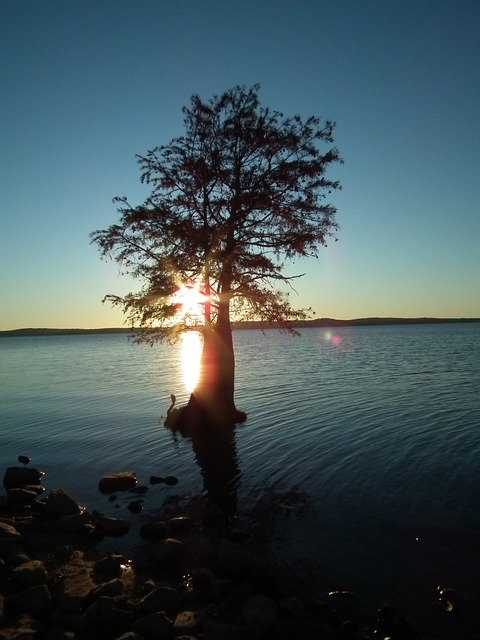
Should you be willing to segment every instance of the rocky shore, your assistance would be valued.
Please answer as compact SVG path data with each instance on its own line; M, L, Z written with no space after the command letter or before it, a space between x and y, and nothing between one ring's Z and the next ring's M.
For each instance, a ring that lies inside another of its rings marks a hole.
M121 496L126 501L131 518L119 518L86 509L60 487L45 491L42 472L30 466L28 457L19 456L20 466L6 468L3 482L5 490L0 496L0 640L27 640L38 638L49 640L93 639L120 640L344 640L388 638L406 640L420 637L412 626L397 611L386 605L377 612L375 629L366 629L356 617L351 603L353 594L343 590L326 592L321 599L301 590L258 550L252 537L233 530L226 515L203 499L192 498L188 503L174 501L158 515L142 511L144 497L154 483L176 484L177 478L150 476L150 485L139 485L135 471L123 471L98 479L98 488L112 504ZM122 551L121 539L132 529L132 521L138 529L138 543L126 553Z

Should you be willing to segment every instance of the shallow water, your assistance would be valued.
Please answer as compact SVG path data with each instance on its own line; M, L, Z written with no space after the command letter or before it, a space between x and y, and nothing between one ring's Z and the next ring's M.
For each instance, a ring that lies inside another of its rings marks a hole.
M387 594L392 602L433 618L439 630L452 624L438 608L435 589L438 582L456 588L463 598L476 599L479 573L478 535L480 531L480 324L461 324L387 326L305 330L300 337L251 330L234 333L237 362L237 407L248 411L248 421L236 429L235 442L216 452L207 443L193 451L191 440L174 435L162 425L172 391L182 404L188 397L183 381L180 348L138 346L129 342L125 334L4 338L0 340L0 465L14 466L19 453L30 455L35 466L46 470L46 487L62 486L91 508L109 508L97 489L98 480L106 473L121 469L136 469L140 482L148 483L149 475L177 475L180 481L176 487L156 486L149 491L146 508L156 508L170 493L198 494L218 471L215 460L223 460L221 480L235 489L239 514L258 516L269 533L270 545L289 570L321 592L333 582L355 590L358 602L374 606Z

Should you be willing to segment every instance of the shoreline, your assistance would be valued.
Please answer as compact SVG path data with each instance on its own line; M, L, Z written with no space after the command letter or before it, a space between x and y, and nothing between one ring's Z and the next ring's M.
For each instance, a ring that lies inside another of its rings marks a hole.
M19 621L35 629L30 637L67 640L75 638L119 638L133 630L138 634L124 639L171 640L181 635L208 640L254 640L266 637L281 640L321 636L329 640L373 640L379 637L434 640L438 636L413 627L406 612L398 612L387 604L371 612L358 611L355 594L346 589L326 585L323 594L314 593L283 571L279 562L269 554L269 541L261 540L241 526L235 526L227 513L209 502L208 497L170 495L159 509L149 510L142 508L151 485L163 483L175 487L176 476L159 477L151 476L149 485L138 485L135 471L121 472L98 480L99 491L114 508L121 502L131 516L116 518L81 506L61 489L44 490L42 473L30 466L25 456L22 467L8 467L4 477L5 494L0 496L0 572L3 578L0 593L0 636L2 640L16 637ZM444 609L446 628L456 623L455 593L439 593L439 603ZM136 539L125 544L126 538L132 531ZM459 632L455 638L470 637ZM158 636L158 624L165 630Z
M315 328L370 326L420 325L431 324L451 324L480 323L480 318L446 318L424 317L411 318L391 317L367 317L347 320L328 318L315 319L296 322L291 326L297 329ZM5 337L76 335L103 334L128 334L135 333L135 328L114 327L112 328L93 328L89 329L79 328L20 328L8 330L0 330L0 338ZM232 330L272 329L276 330L276 326L266 325L258 321L232 322Z

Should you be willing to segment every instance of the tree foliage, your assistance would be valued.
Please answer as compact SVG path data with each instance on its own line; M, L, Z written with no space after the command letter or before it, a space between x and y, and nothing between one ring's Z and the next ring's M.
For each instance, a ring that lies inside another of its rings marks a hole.
M319 249L337 232L336 209L326 199L340 184L326 177L329 165L342 161L333 141L334 123L312 116L304 119L298 115L288 117L259 103L259 85L249 88L237 86L206 102L196 95L192 96L190 106L183 108L185 133L163 146L158 146L138 157L142 182L151 186L151 194L143 204L134 207L125 197L117 198L120 221L106 229L93 232L91 238L98 246L103 257L111 257L120 264L122 270L140 281L140 290L122 297L110 295L105 298L121 307L131 325L144 329L140 339L151 340L173 338L182 330L201 324L208 328L228 324L230 319L259 319L288 330L293 320L306 317L306 311L293 309L285 291L296 276L284 275L285 265L301 257L317 257ZM204 294L203 317L182 318L175 292L185 283L199 287Z

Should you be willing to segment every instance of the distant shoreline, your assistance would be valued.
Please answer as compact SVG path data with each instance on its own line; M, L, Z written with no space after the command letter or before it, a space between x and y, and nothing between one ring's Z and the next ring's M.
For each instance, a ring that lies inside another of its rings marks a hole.
M341 320L329 318L322 318L295 322L293 326L300 329L305 328L363 326L427 324L478 323L480 318L433 318L429 317L411 318L383 317L370 317L346 320ZM0 331L0 337L47 336L69 335L135 333L135 329L120 327L115 328L100 328L88 329L76 328L72 329L52 328L24 328ZM246 321L242 322L232 323L232 328L238 330L276 328L258 321Z

